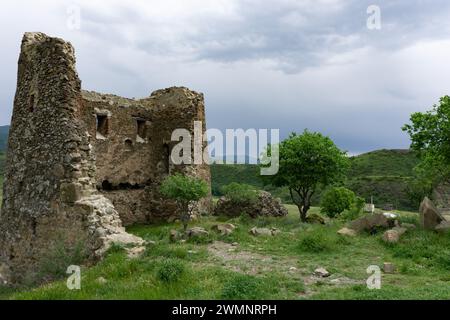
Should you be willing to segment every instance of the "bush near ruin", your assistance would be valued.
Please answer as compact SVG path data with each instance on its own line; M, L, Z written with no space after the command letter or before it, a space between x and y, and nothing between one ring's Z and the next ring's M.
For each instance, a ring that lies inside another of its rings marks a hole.
M160 190L161 194L167 198L176 201L179 207L180 213L180 219L183 224L184 230L186 232L197 202L208 195L208 184L203 180L181 175L182 174L176 174L165 179L162 184Z
M342 213L346 210L350 210L355 201L356 197L355 193L348 189L341 187L336 187L328 189L322 196L321 203L322 212L331 218L334 218Z
M228 197L221 197L216 204L214 210L214 214L218 216L237 217L243 215L253 218L264 216L283 217L288 214L288 210L282 204L280 199L276 199L269 193L265 191L251 191L256 194L256 198L253 200L253 194L250 198L245 197L240 200L227 198ZM252 199L252 201L248 200Z

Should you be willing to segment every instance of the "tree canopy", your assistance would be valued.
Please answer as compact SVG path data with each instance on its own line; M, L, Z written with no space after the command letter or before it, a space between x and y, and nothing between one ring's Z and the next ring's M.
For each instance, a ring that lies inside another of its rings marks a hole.
M319 185L326 186L341 181L344 177L346 171L349 167L349 160L345 152L340 150L329 137L324 136L320 133L305 131L300 136L293 132L289 138L280 143L279 147L280 159L280 169L277 175L263 177L265 183L279 187L288 186L293 202L298 206L300 214L301 220L305 222L308 211L311 205L311 199Z
M412 114L410 119L411 123L404 126L403 130L409 134L412 142L411 147L414 150L419 151L422 161L417 170L418 174L431 180L435 183L439 183L450 178L450 96L445 96L440 99L439 104L433 106L432 110L424 113L419 112Z

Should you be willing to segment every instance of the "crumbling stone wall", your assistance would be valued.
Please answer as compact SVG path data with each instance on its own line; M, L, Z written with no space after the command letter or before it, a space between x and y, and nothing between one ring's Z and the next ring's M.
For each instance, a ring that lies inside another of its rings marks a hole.
M6 159L2 210L0 214L0 282L16 283L39 277L40 266L50 257L52 250L63 245L69 250L82 243L86 250L87 258L94 261L100 258L113 243L123 243L133 245L143 245L143 240L127 233L123 227L121 217L127 224L152 221L152 217L162 217L175 213L173 205L164 201L158 194L158 184L168 173L178 170L210 180L208 166L174 167L165 168L171 130L178 127L190 127L194 120L204 120L203 96L183 88L174 88L156 92L151 97L138 101L112 96L81 91L81 83L76 72L74 50L70 43L38 33L26 33L23 39L19 61L18 79Z
M150 97L138 100L124 98L111 95L104 95L93 92L83 92L83 120L87 125L90 135L94 137L93 144L96 156L96 185L98 190L113 202L119 213L124 224L145 223L172 217L176 214L176 206L160 196L158 191L161 181L171 173L178 172L198 177L210 182L210 171L208 165L174 165L171 160L171 149L176 142L171 141L172 132L179 128L187 129L194 134L194 121L201 121L203 125L202 135L206 129L205 124L204 100L203 95L184 88L170 88L154 92ZM197 211L208 211L208 201L204 200L200 205Z

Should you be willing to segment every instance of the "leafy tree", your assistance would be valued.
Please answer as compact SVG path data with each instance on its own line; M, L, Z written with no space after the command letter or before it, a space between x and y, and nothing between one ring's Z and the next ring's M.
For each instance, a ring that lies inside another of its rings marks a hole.
M303 134L299 135L292 133L289 138L280 143L278 147L280 159L280 166L278 174L273 176L264 176L263 180L268 184L279 187L287 186L292 200L297 206L300 213L300 218L302 222L306 222L307 213L311 206L311 199L319 186L323 187L341 181L344 177L345 173L349 166L349 160L345 153L339 149L330 138L326 137L319 133L311 132L305 130ZM271 156L271 150L269 145L267 154Z
M350 210L355 201L356 197L355 193L352 191L343 187L334 187L336 188L331 188L326 191L322 197L321 202L321 211L326 214L331 218L333 218L339 215L346 210Z
M419 180L415 182L422 184L425 191L418 191L427 193L438 184L444 181L449 181L450 175L450 96L445 96L440 99L439 104L433 106L432 110L424 113L419 112L412 114L410 119L411 123L404 126L402 129L410 135L412 143L410 147L414 150L419 151L422 161L416 169L416 174Z
M257 200L258 194L257 190L252 186L246 184L232 183L227 185L222 188L222 191L226 198L227 198L236 204L252 204Z
M185 232L187 227L190 220L195 203L208 195L208 186L206 182L202 180L186 176L179 174L168 176L163 182L160 189L161 194L165 197L176 201L180 210L180 219L183 224Z

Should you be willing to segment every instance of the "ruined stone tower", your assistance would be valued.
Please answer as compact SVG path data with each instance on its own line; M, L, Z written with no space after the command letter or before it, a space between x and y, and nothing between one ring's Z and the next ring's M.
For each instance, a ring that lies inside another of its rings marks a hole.
M179 172L198 177L210 182L210 174L208 165L176 166L171 163L171 134L174 129L182 128L194 131L194 121L202 121L205 130L204 100L202 95L184 88L173 88L157 91L148 98L137 100L83 91L76 71L74 50L70 43L38 33L26 33L23 39L19 61L18 80L8 146L4 182L3 203L0 218L0 281L21 282L36 276L43 260L47 258L53 249L62 245L69 249L81 244L85 247L90 260L98 260L113 243L142 245L143 240L127 233L122 226L137 223L146 223L176 215L176 206L162 198L158 193L160 182L169 174ZM209 203L207 198L199 206L198 211L207 211Z

